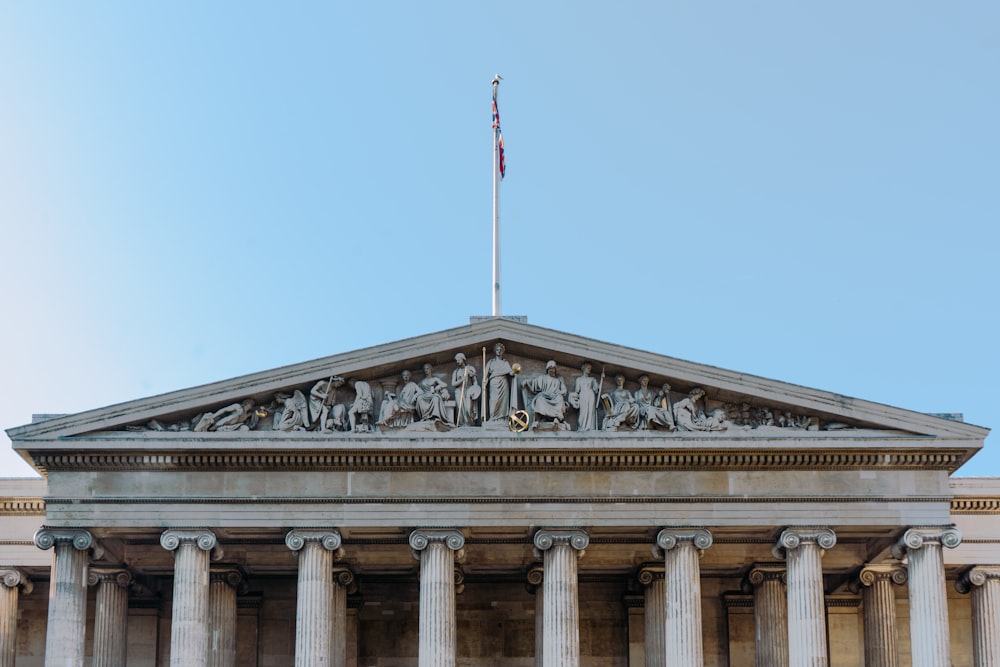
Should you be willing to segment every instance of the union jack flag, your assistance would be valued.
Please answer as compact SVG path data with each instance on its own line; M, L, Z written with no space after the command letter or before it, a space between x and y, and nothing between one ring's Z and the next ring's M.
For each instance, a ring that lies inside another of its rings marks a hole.
M502 180L506 172L505 171L504 141L503 141L496 96L496 90L494 86L494 92L492 102L492 111L493 117L492 126L495 132L498 152L499 172Z

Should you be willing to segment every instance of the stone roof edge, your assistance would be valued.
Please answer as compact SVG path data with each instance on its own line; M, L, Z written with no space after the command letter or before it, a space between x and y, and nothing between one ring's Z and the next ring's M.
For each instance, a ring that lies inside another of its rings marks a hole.
M435 350L463 348L495 339L586 358L598 363L640 369L683 378L687 382L725 391L749 394L757 398L875 424L880 427L934 435L950 435L983 440L990 431L986 428L793 384L692 362L541 327L502 319L493 319L475 323L202 385L8 429L7 433L13 442L53 436L67 436L150 419L165 412L196 408L202 405L237 400L248 395L272 392L288 386L326 378L332 371L345 375L434 354Z

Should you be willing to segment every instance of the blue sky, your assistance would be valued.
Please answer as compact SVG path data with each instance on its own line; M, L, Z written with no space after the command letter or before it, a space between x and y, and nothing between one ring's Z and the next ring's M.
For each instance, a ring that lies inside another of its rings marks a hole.
M460 325L490 310L491 160L490 81L497 71L508 168L502 191L503 309L542 326L923 412L963 412L970 423L998 427L1000 239L1000 4L990 1L655 3L144 3L95 1L86 3L0 3L0 221L3 237L0 349L0 427L27 424L32 413L80 411ZM993 435L962 475L1000 475L1000 444ZM1 437L0 476L31 473Z

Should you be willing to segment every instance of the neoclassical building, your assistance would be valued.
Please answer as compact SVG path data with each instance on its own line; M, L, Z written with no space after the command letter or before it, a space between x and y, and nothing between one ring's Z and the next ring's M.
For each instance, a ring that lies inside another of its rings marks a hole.
M897 666L1000 666L1000 478L951 478L984 444L987 428L667 357L503 319L488 321L92 411L46 418L7 430L15 449L44 476L41 480L0 480L0 666L243 666L428 667Z

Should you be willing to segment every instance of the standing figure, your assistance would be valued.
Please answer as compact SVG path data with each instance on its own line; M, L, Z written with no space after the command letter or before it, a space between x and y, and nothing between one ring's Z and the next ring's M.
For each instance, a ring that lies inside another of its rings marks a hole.
M597 430L597 398L599 387L597 380L590 376L592 365L586 361L581 367L582 375L576 379L574 390L568 397L570 405L579 411L577 431L592 431Z
M457 426L474 426L478 416L478 403L481 396L481 389L477 380L475 367L466 364L466 356L462 353L458 353L455 357L457 368L453 371L451 383L457 402L457 413L456 418Z
M374 406L373 394L369 384L361 380L351 380L356 394L355 399L348 412L348 416L351 432L370 432L372 428L370 421ZM360 428L358 422L360 417Z
M624 387L625 379L624 375L620 374L615 376L616 388L611 392L602 396L605 401L607 413L603 421L603 430L610 431L616 431L622 426L627 426L633 429L638 428L640 415L639 408L631 392Z
M449 398L447 383L432 374L432 367L431 363L424 363L423 368L425 376L419 383L419 392L416 398L416 414L419 421L438 421L450 425L454 424L444 405L444 401Z
M418 385L412 381L410 370L403 370L401 374L403 386L397 393L387 393L381 407L378 424L393 428L404 427L413 422L414 413L416 409L416 399L420 392Z
M662 390L656 397L649 388L649 377L643 374L639 379L640 387L635 393L635 400L639 407L639 430L646 430L655 427L673 431L675 427L673 416L668 407L660 405L658 400L662 394ZM669 392L669 386L665 385L666 391Z
M344 426L345 409L343 405L336 404L336 392L344 383L344 379L339 376L333 376L328 380L320 380L311 388L309 396L309 423L312 428L318 427L322 433L331 430L342 430Z
M546 362L546 373L525 381L523 385L526 390L536 393L530 403L535 420L544 417L558 426L564 423L566 385L562 378L557 376L557 363L553 360Z
M510 395L511 378L515 374L513 368L503 357L505 346L499 342L494 345L495 357L487 362L484 372L484 384L489 392L487 396L489 411L488 421L506 421L510 411Z

